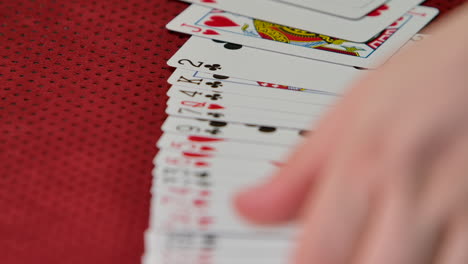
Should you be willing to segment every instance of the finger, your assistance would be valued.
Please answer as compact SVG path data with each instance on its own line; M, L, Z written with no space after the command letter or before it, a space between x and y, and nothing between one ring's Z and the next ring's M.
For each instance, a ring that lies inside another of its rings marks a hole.
M388 191L378 211L374 220L374 224L358 250L356 257L352 263L361 264L372 264L376 263L383 264L425 264L429 263L433 256L433 252L442 233L442 216L425 216L417 210L417 200L412 193L403 187L397 191Z
M263 224L276 223L288 221L295 217L307 194L312 187L320 169L320 165L326 157L325 147L316 145L315 139L305 142L281 169L273 177L263 184L246 190L239 194L234 201L239 213L251 221Z
M364 97L366 85L361 85L362 89L356 89L347 97L340 102L320 123L316 132L307 139L291 156L288 161L268 182L247 190L241 193L236 197L234 202L240 214L253 222L262 223L275 223L288 221L296 217L304 202L307 195L313 186L316 179L320 173L321 168L326 161L329 155L335 150L339 140L346 131L346 127L352 122L352 112L356 112L357 108L366 97Z
M389 119L381 118L384 114L373 111L363 111L355 121L348 128L344 140L338 142L340 147L336 149L332 159L323 175L323 185L319 185L316 196L311 195L305 208L306 214L302 236L299 242L299 247L296 253L296 263L301 264L317 263L338 264L348 264L355 255L364 238L369 231L381 207L382 193L382 182L386 175L382 171L382 165L386 144L382 144L386 126L381 124L383 119L389 125Z
M345 166L341 167L335 166L330 172L326 174L316 196L309 197L308 203L304 210L306 212L298 248L295 254L295 263L300 264L320 263L335 264L344 264L348 263L352 256L355 248L361 238L372 210L373 204L376 200L372 198L370 182L357 180L354 176L364 170L358 170L351 175L344 175L351 171L343 168L350 168L350 166Z
M468 216L461 216L463 217L458 217L450 228L446 237L445 242L441 248L436 259L437 260L432 263L437 264L464 264L468 263Z
M397 169L402 167L395 164L388 171L395 174L391 183L387 185L387 195L378 218L375 226L360 249L355 263L364 264L378 263L383 264L397 263L402 264L420 264L432 263L433 257L445 231L447 215L459 208L463 208L468 197L467 190L468 178L466 172L468 168L466 161L468 146L468 140L461 138L448 146L435 160L428 160L424 164L434 164L428 168L422 168L416 163L413 168L403 169ZM417 174L426 174L422 176Z
M432 171L435 176L431 178L427 185L424 199L426 202L424 210L430 214L434 214L438 213L444 215L448 215L455 211L465 208L468 201L468 164L467 160L468 154L468 133L467 132L461 137L456 137L452 140L450 145L445 152L441 153L441 157L437 161L433 162L433 166Z
M429 182L425 198L426 202L425 211L433 214L438 213L442 215L455 216L448 220L447 232L436 259L433 263L437 264L468 263L468 211L465 206L468 201L468 163L465 161L468 156L468 137L466 133L461 133L462 137L455 137L452 141L451 146L434 165L433 171L436 176Z

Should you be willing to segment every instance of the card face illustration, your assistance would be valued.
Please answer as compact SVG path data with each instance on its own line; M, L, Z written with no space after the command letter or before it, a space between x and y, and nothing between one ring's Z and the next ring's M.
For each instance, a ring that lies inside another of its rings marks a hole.
M351 66L366 68L375 68L379 66L394 54L415 34L434 18L438 13L436 9L422 6L416 8L404 15L377 35L364 43L353 42L274 23L219 10L196 5L192 5L167 25L168 29L207 38L211 38L221 41L226 41L225 48L233 50L240 49L243 45L296 56Z
M228 76L235 76L240 79L255 80L280 84L289 84L289 86L309 88L321 91L338 94L342 94L354 81L365 73L365 71L351 67L298 57L244 46L239 49L232 50L225 47L226 43L222 43L201 37L192 36L176 53L168 62L170 66L184 69L207 72L214 74Z
M422 2L424 0L392 0L360 19L349 19L335 16L316 11L306 8L277 1L267 0L238 0L234 1L228 0L185 0L185 1L242 15L308 31L326 35L355 42L365 42L374 37L387 27L397 20L403 14Z

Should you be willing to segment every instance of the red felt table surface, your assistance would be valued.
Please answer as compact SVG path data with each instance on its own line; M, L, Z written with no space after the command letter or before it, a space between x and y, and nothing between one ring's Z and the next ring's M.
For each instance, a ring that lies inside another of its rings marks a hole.
M172 71L165 63L188 37L166 31L165 24L187 5L176 1L160 0L70 0L66 1L48 0L0 0L0 263L97 263L102 264L139 263L143 250L143 233L148 225L152 162L156 152L155 143L161 134L160 127L164 119L165 93L168 88L166 81ZM438 7L443 13L465 0L429 0L428 5Z

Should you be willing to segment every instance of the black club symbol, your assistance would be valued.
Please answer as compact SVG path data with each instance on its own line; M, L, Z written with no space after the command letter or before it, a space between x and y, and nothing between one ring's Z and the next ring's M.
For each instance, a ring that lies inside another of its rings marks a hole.
M229 79L229 77L227 76L220 75L214 74L213 73L213 78L223 80Z
M216 101L220 99L222 99L222 98L221 94L214 94L212 95L205 95L205 97L206 97L212 100L212 101Z
M204 244L210 247L213 247L216 243L217 236L213 234L207 234L206 236L205 234L204 240Z
M299 133L300 136L307 136L313 132L306 130L301 130Z
M238 44L225 42L226 41L214 40L213 41L218 43L222 43L224 44L224 48L231 50L238 50L242 48L243 46Z
M224 114L216 113L208 113L208 115L213 116L215 118L219 118L224 117Z
M209 64L204 66L206 67L204 68L208 68L211 71L221 70L222 68L220 64L212 64L214 65Z
M211 86L213 88L218 88L223 86L222 82L218 81L214 81L216 82L207 82L206 85Z
M204 131L213 135L217 135L222 133L220 129L218 128L213 129L210 130L208 129Z
M209 176L209 173L207 172L198 172L200 173L196 173L196 176L201 178L205 178Z

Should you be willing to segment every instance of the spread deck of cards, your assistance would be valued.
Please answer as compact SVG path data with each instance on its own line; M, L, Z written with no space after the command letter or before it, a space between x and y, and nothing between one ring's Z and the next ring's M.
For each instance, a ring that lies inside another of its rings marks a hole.
M168 92L167 111L168 117L161 129L165 132L156 145L161 149L154 162L150 226L145 238L146 249L143 264L283 264L287 263L298 230L294 224L274 227L260 227L248 223L237 214L232 205L233 196L244 188L264 181L281 166L292 149L313 131L315 123L327 112L354 81L365 73L381 66L402 48L426 37L419 32L439 13L437 9L421 5L422 0L190 0L191 5L166 26L170 30L193 35L167 63L176 69L168 81L172 86Z

